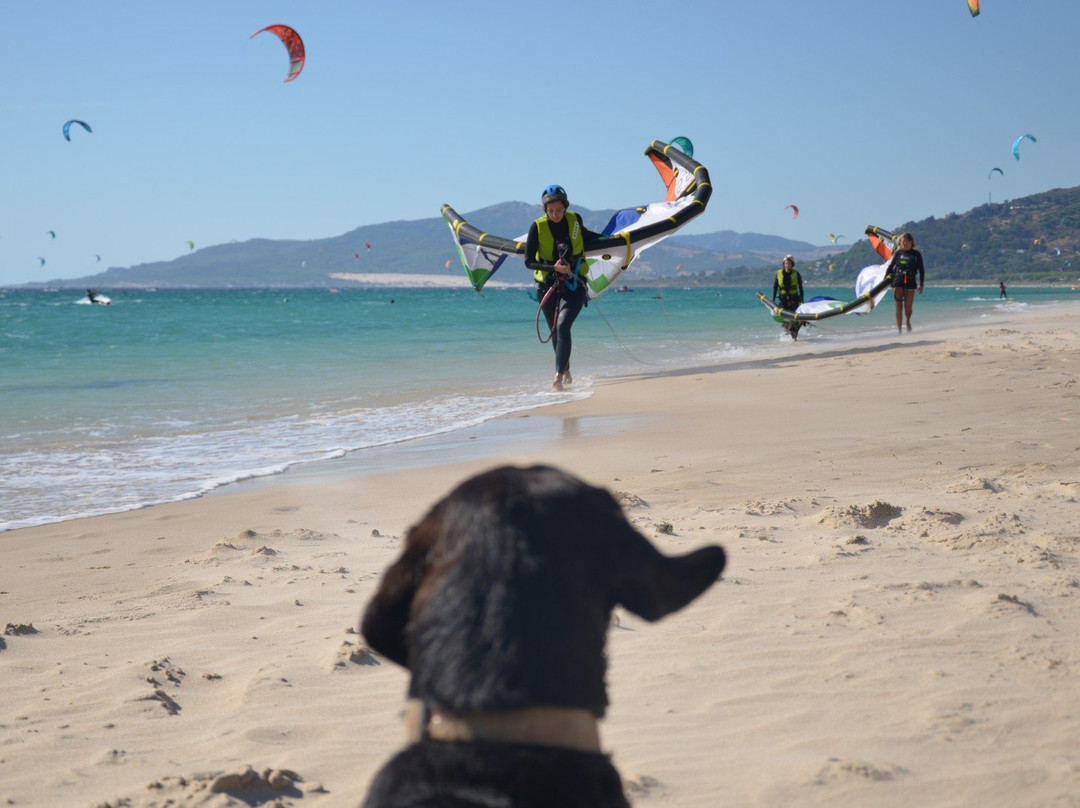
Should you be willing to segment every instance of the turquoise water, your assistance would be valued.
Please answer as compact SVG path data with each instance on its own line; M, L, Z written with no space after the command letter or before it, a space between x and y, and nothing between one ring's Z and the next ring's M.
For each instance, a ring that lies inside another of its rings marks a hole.
M891 304L869 315L840 317L803 331L797 344L782 334L749 289L640 289L624 294L609 292L585 309L574 328L574 388L562 394L551 393L552 351L536 339L536 304L523 289L498 289L478 295L467 289L364 289L320 290L175 290L111 292L112 306L76 305L78 293L0 289L0 531L197 496L236 481L280 473L289 467L469 427L498 416L586 396L598 378L706 365L817 346L896 337ZM998 301L996 289L930 288L916 301L916 332L947 323L1077 299L1068 289L1013 289L1010 301ZM814 288L812 292L848 299L851 290Z

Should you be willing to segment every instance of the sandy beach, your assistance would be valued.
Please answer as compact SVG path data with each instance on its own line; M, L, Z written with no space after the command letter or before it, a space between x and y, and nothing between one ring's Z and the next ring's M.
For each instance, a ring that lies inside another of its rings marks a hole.
M915 332L840 351L786 343L776 357L683 372L603 381L589 399L509 418L431 443L412 467L374 473L362 455L190 501L0 534L0 803L15 806L359 805L376 770L401 744L405 671L367 652L356 630L360 613L408 528L432 502L469 474L500 463L551 463L617 493L633 523L667 553L718 541L730 557L724 580L682 612L650 625L621 611L609 635L609 711L601 733L635 806L1080 806L1080 510L1080 333L1077 304L997 315L987 324Z

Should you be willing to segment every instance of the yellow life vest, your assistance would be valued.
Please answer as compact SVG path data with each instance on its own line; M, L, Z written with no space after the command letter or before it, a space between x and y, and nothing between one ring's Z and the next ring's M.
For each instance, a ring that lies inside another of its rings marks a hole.
M789 296L798 296L798 275L794 269L785 275L783 269L779 269L777 273L776 279L779 292L780 295Z
M584 238L580 216L574 212L567 210L564 214L568 223L571 245L571 256L566 260L580 276L587 275L588 268L587 263L581 260L584 252ZM536 219L538 238L538 246L535 260L547 262L556 262L555 243L548 219L546 215ZM534 278L539 282L545 282L551 274L550 270L539 270L534 270Z

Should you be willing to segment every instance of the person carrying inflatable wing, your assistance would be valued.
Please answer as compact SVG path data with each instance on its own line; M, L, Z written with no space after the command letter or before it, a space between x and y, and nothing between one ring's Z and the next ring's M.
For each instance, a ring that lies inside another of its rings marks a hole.
M568 210L568 196L560 185L550 185L543 190L541 199L545 215L531 223L526 242L525 265L532 270L538 285L538 295L550 332L555 355L555 376L551 388L558 392L571 383L570 362L572 344L571 328L587 298L586 278L588 266L584 259L584 242L600 236L586 228L579 214Z
M780 308L794 312L804 301L804 291L803 282L800 274L795 268L795 261L793 255L789 254L784 257L781 269L777 271L772 290L772 299L774 303L779 302ZM785 321L784 328L795 340L802 323L798 322Z

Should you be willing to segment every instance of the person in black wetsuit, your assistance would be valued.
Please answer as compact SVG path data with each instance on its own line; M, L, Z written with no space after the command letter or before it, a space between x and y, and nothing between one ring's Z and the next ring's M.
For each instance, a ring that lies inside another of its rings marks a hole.
M1005 283L1002 280L999 284L999 299L1008 297Z
M524 263L531 270L538 285L537 292L545 318L550 329L555 356L555 377L552 383L552 390L560 391L573 382L570 372L570 358L572 346L571 328L582 307L587 304L586 278L588 266L584 259L584 242L599 235L587 229L579 214L568 210L568 197L562 186L550 185L541 194L545 215L531 223L526 242Z
M924 283L924 265L921 253L915 249L915 243L911 232L904 232L899 239L900 248L892 255L885 274L892 274L892 285L896 302L896 318L898 333L902 333L905 314L907 330L911 332L911 319L916 292L922 295Z
M772 300L785 310L794 311L804 302L804 291L803 282L800 274L795 268L795 263L793 255L789 254L784 257L781 269L777 271L772 290ZM784 321L783 326L784 330L791 335L793 339L797 339L797 334L803 323L792 321Z

